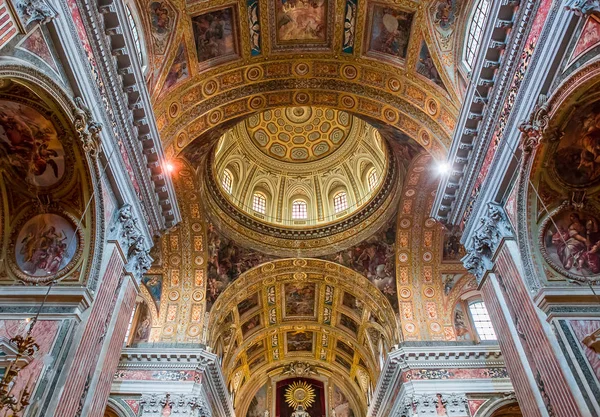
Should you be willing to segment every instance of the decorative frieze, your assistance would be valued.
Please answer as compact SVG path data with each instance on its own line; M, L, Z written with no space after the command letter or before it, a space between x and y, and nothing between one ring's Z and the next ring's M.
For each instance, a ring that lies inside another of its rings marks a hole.
M468 245L466 245L467 254L462 260L464 267L476 277L478 284L480 284L486 272L492 269L493 265L493 258L502 240L502 239L513 236L513 232L508 219L502 207L495 203L490 202L487 206L487 214L480 221L479 226L474 233Z

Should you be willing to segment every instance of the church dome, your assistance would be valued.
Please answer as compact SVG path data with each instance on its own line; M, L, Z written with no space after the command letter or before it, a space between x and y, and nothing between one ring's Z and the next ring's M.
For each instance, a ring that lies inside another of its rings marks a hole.
M379 191L388 170L388 150L378 131L365 121L342 111L316 106L302 106L271 109L252 116L234 126L222 136L216 148L212 164L214 180L219 186L220 193L239 210L265 223L288 228L308 228L330 224L351 216L369 203Z

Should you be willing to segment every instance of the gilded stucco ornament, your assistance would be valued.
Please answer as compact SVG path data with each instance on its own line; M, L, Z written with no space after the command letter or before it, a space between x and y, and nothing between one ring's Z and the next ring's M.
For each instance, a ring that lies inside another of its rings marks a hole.
M15 7L19 15L25 24L26 26L34 22L39 22L42 24L46 24L59 15L50 4L45 0L17 0L15 3Z
M145 239L138 224L138 220L133 217L132 206L128 204L124 204L118 211L115 216L113 223L109 230L110 237L117 240L126 256L126 269L130 272L135 275L137 281L139 281L144 273L149 269L152 263L152 259L149 254L149 249L145 243Z
M573 12L579 16L586 16L591 14L600 12L600 0L569 0L564 8Z
M315 366L305 362L296 361L289 364L285 365L280 375L286 375L298 377L307 377L313 375L318 375L318 372Z
M506 237L512 236L512 229L502 207L495 203L488 203L487 215L480 219L480 224L470 241L467 247L467 255L462 260L464 267L476 277L478 284L480 284L486 272L493 267L493 257L502 239Z

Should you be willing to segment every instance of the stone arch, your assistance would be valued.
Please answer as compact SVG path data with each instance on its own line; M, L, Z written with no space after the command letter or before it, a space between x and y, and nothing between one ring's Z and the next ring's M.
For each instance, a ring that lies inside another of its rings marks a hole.
M0 208L0 227L3 231L3 248L9 248L10 254L1 256L9 262L5 270L9 272L3 279L24 281L28 283L43 284L52 280L85 285L94 290L97 284L103 248L105 217L101 188L99 160L99 137L90 132L93 121L83 101L73 101L53 79L18 59L7 59L0 66L0 94L5 105L2 113L7 122L15 126L25 123L26 128L20 136L19 143L18 151L9 147L15 146L7 141L3 142L11 162L4 165L0 189L3 203ZM19 250L14 243L21 231L32 227L53 227L57 234L64 237L64 247L53 255L53 261L49 263L52 273L47 271L43 278L36 273L24 272L17 258ZM36 163L27 168L19 162L20 152L30 152L30 159ZM31 149L27 151L28 133L36 136L35 147L31 141ZM11 105L19 107L20 111L12 115ZM17 170L24 170L22 174L15 175Z
M559 245L563 241L557 228L568 226L568 213L576 213L587 216L587 220L600 219L600 206L595 202L600 191L600 185L597 181L586 184L573 184L563 178L558 167L556 153L570 144L575 145L578 139L574 133L564 131L570 129L576 117L582 117L600 103L600 65L597 61L584 66L573 73L557 87L549 98L541 96L528 121L521 124L523 153L519 176L515 191L516 195L516 204L514 221L525 272L526 283L532 289L539 288L543 280L562 280L566 279L584 282L600 280L600 274L591 272L587 278L565 267L564 259L558 260L552 258L552 253L556 252L557 244L550 242L555 236ZM572 171L579 171L581 164L577 167L572 167ZM582 126L583 122L579 120L576 124ZM560 160L568 160L565 156Z

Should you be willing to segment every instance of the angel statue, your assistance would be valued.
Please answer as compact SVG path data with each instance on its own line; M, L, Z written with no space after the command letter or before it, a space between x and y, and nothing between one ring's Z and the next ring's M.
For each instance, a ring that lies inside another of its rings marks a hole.
M292 413L291 417L310 417L309 413L305 411L303 405L299 404L296 408L294 412Z

